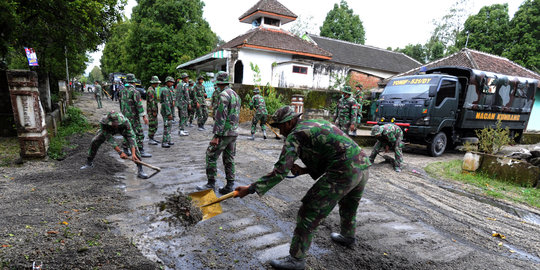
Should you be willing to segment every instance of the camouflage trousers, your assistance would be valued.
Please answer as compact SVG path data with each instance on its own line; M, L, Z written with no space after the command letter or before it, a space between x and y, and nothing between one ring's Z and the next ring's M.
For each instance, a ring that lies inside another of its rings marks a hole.
M106 138L102 131L103 130L99 130L95 137L92 140L90 148L88 154L88 160L93 161L97 153L100 146L105 142ZM135 147L136 155L140 160L140 153L138 147Z
M386 142L382 142L378 139L371 153L370 158L371 161L375 160L376 157L379 152L384 148L389 147L389 149L394 151L395 158L394 167L397 168L401 168L401 166L403 162L403 154L402 149L404 145L402 141L398 139L395 144L388 143Z
M205 124L208 118L208 108L204 105L200 105L200 107L196 110L196 114L198 121L198 126L201 127Z
M156 132L157 132L158 126L158 121L157 114L156 112L154 117L154 113L150 112L148 112L148 118L149 122L148 127L148 137L151 139L153 139Z
M132 118L128 118L129 121L132 128L134 132L137 145L136 148L144 147L143 146L144 134L140 120L140 117L136 116L138 117ZM128 143L126 139L124 139L123 144L123 148L128 148Z
M255 134L256 132L256 127L259 122L260 124L261 130L264 131L266 130L266 124L265 126L267 119L268 114L255 114L253 117L252 121L251 130L251 134Z
M220 138L219 142L216 146L209 145L206 152L206 171L207 177L209 181L215 180L217 175L217 160L223 152L223 163L225 168L226 180L229 181L235 181L235 166L234 159L236 152L236 136L225 136Z
M327 217L336 205L339 204L340 226L341 234L346 237L355 237L356 221L356 212L366 184L368 179L369 174L368 169L362 169L355 167L346 172L340 171L328 171L310 188L302 200L302 204L298 212L297 221L290 247L290 255L296 258L304 258L310 247L314 232L322 220Z
M97 104L98 109L102 108L102 103L101 96L95 96L95 97Z
M172 125L171 120L168 119L168 116L162 115L163 119L163 132L162 143L170 142L171 140L171 135Z
M191 110L188 110L188 120L190 124L192 124L197 111L196 107L192 105L191 108Z
M339 129L345 133L345 134L349 134L350 128L351 123L349 122L343 123L343 125L340 121L337 125Z
M184 126L185 128L188 121L189 116L188 111L188 106L186 105L184 106L177 106L179 119L179 128L180 130L184 130Z

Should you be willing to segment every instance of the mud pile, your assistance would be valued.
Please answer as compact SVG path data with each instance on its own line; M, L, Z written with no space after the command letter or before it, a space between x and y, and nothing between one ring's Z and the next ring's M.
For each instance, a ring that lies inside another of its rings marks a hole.
M158 205L160 211L166 211L173 216L165 218L168 222L178 223L184 226L188 226L193 225L197 223L202 220L203 214L201 210L192 200L189 196L184 194L179 190L175 191L177 192L166 197L165 201L160 202Z

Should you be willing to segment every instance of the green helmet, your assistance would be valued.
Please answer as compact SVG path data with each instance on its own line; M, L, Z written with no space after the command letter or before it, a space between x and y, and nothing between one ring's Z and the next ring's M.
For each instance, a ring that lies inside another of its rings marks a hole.
M377 136L381 134L383 130L381 126L377 125L374 125L371 130L371 136Z
M182 73L180 77L182 78L180 79L183 79L187 77L188 77L190 76L186 73Z
M113 125L117 125L125 121L125 117L119 112L115 112L114 110L110 112L107 115L101 119L100 123L104 125L112 126Z
M157 83L161 83L161 82L158 77L159 76L152 76L151 80L150 81L151 84Z
M129 83L135 83L136 81L136 79L135 75L130 73L131 74L127 74L126 77L126 82Z
M256 94L260 93L260 92L259 88L254 88L253 93L257 93Z
M169 76L167 76L165 82L173 82L174 84L175 81L173 77Z
M229 76L227 72L221 71L217 73L216 80L216 84L228 84L230 83L229 78Z
M202 75L198 77L197 80L198 81L199 80L203 80L204 82L204 77Z
M276 111L272 117L272 121L271 126L275 127L279 124L287 122L293 119L302 115L302 113L296 113L292 107L290 106L284 106L282 107Z
M352 94L351 87L349 86L344 86L341 90L341 92L351 95Z

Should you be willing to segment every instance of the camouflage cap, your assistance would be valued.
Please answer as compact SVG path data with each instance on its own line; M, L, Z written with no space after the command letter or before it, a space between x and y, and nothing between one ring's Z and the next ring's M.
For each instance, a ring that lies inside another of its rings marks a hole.
M187 78L190 76L186 73L182 73L180 77L181 77L182 79Z
M344 86L341 90L341 92L351 95L352 94L351 87L349 86Z
M155 83L161 83L161 82L158 77L159 76L152 76L151 81L150 79L150 83L154 84Z
M136 79L135 75L130 73L131 74L127 74L126 77L126 82L131 83L135 83L136 81Z
M377 125L374 125L371 130L371 136L377 136L381 134L383 130L381 126Z
M197 80L203 80L204 82L204 78L201 74L201 76L198 76Z
M272 127L276 127L279 124L287 122L302 115L302 113L296 113L292 107L290 106L283 106L274 113L272 117L272 123L270 124Z
M117 125L123 122L124 116L120 113L113 110L113 111L110 112L100 120L100 123L106 125L112 126L113 125Z
M227 72L221 71L217 73L216 80L216 84L229 84L229 76Z
M173 82L174 84L175 81L173 77L169 76L167 76L165 82Z
M260 93L260 92L259 88L254 88L253 91L255 93Z

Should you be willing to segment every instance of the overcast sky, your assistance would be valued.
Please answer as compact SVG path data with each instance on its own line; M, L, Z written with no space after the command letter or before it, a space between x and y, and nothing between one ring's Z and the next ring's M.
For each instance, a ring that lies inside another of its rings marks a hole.
M347 0L348 4L359 17L363 23L366 40L365 44L385 49L389 47L394 48L398 47L402 48L409 44L425 44L434 28L433 20L439 19L449 13L449 9L458 0L378 0L374 1L366 0ZM228 41L250 29L251 25L239 22L238 18L259 0L202 0L205 4L204 11L204 17L209 23L213 31L224 40ZM306 18L313 17L312 22L315 35L319 33L319 29L327 14L339 0L278 0L287 8L300 17ZM481 7L494 4L508 3L511 18L523 0L470 0L470 14L477 14ZM100 51L91 54L93 61L86 69L86 75L95 66L100 66L102 45ZM136 0L128 0L124 13L129 19L133 7L137 4ZM283 26L288 29L292 22Z

